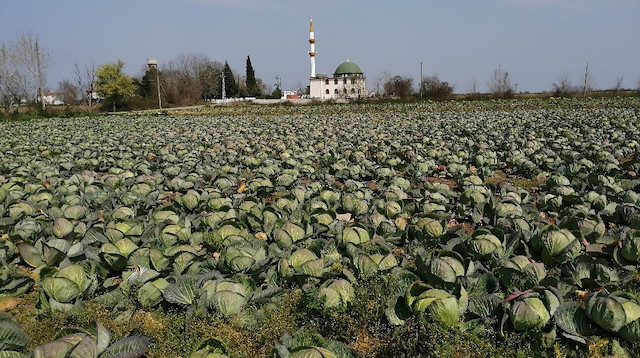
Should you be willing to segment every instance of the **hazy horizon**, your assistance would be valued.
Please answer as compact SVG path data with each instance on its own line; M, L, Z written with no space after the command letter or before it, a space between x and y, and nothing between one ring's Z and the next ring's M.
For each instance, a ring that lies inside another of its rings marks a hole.
M75 61L82 66L123 60L128 75L139 76L146 66L146 58L157 58L161 66L183 54L204 54L214 61L227 61L237 74L244 75L246 55L250 56L257 77L272 87L276 75L281 76L284 90L307 85L310 72L308 34L309 19L313 18L316 34L317 72L331 74L337 66L348 58L359 65L367 77L367 86L374 91L376 80L383 73L412 77L416 86L419 81L421 61L424 75L438 74L441 80L454 84L456 92L469 92L472 80L476 82L479 91L486 92L491 72L499 65L508 72L512 83L520 91L538 92L551 90L553 84L565 73L574 85L581 86L587 62L592 85L599 89L611 88L621 76L623 88L637 88L640 81L640 2L632 0L501 0L440 2L432 1L416 2L330 0L315 4L286 0L155 0L92 2L73 0L62 2L5 0L0 15L0 42L14 41L21 33L30 32L40 37L40 46L52 56L52 63L48 71L47 87L55 90L62 79L72 79Z

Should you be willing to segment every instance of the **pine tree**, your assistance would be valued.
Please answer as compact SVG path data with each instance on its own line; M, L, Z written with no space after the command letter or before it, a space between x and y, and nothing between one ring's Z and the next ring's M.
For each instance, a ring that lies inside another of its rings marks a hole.
M227 97L237 97L239 93L239 88L234 75L230 67L226 61L225 62L223 72L225 80L226 94Z
M255 73L252 66L251 61L249 56L247 56L246 65L246 85L249 96L255 97L260 95L260 89L258 85L255 77Z

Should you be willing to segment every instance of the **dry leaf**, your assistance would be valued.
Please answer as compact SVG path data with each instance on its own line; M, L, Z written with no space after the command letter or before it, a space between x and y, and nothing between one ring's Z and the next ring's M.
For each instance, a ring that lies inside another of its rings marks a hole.
M337 220L346 221L350 221L352 217L351 213L346 213L342 214L337 214L336 217Z
M590 292L589 290L576 290L575 293L577 295L580 302L583 304Z
M6 312L11 310L15 308L19 305L20 302L18 298L12 297L4 297L0 299L0 312Z
M368 189L373 190L371 191L376 191L377 189L377 183L374 181L369 181L367 184Z
M404 255L405 253L405 251L401 248L395 248L394 250L393 248L392 254L396 257L400 257Z
M245 192L247 190L247 186L246 186L245 182L241 182L241 183L238 189L237 188L237 193L240 193L238 194Z
M257 239L266 241L267 239L267 234L264 232L258 232L253 236Z
M397 228L402 229L400 230L405 230L408 224L408 220L406 218L402 217L399 217L395 219L394 222Z

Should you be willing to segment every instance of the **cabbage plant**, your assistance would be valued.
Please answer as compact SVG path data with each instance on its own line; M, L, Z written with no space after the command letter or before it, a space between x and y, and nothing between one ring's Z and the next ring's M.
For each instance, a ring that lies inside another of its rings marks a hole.
M150 346L150 338L145 336L130 336L122 338L116 342L111 342L112 337L112 333L98 322L93 328L87 331L79 330L49 342L36 346L32 352L33 357L44 358L69 357L86 358L115 358L124 356L134 358L139 357L143 357L146 353Z
M405 302L407 306L415 315L419 315L423 314L439 322L452 327L458 323L462 314L466 311L468 297L463 287L460 291L460 297L457 297L444 290L433 288L429 285L423 282L416 282L407 288L405 296Z
M508 310L510 321L516 331L536 331L540 330L550 322L552 316L563 301L562 295L557 289L551 288L543 288L539 289L529 290L517 293L511 296L512 301Z
M621 337L631 342L636 343L640 343L640 305L637 300L633 295L623 292L614 292L610 294L605 291L592 292L586 299L585 304L585 309L586 315L598 325L606 331L618 333Z
M582 251L582 243L576 238L572 232L566 229L561 229L554 225L547 225L539 230L533 237L530 242L532 249L540 253L543 262L548 265L556 265L560 263L565 262L574 258Z

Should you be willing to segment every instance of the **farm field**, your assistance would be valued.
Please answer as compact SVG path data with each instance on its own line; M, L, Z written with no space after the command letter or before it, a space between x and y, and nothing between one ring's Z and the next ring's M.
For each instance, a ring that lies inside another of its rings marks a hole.
M122 115L0 123L0 356L5 357L228 357L348 357L487 356L636 357L640 351L640 98L608 98L388 104L211 107L197 113Z

